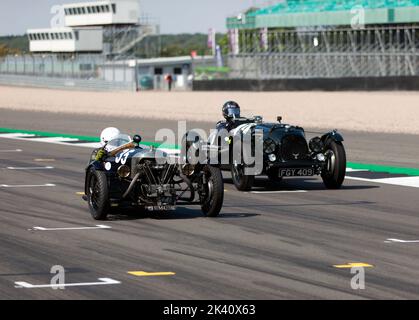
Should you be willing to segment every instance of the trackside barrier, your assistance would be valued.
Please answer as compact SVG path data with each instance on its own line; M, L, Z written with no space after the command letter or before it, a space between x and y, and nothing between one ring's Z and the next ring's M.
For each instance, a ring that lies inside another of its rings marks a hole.
M136 91L135 83L129 82L107 81L99 79L71 79L61 78L45 77L21 75L14 75L0 74L0 84L3 85L37 87L57 89L67 89L93 91Z

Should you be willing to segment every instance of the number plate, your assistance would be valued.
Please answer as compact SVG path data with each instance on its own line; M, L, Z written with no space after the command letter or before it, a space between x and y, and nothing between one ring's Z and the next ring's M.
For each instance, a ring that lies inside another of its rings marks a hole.
M307 176L313 176L315 175L314 170L315 169L307 168L303 169L280 169L279 171L279 175L280 177L284 177Z
M176 206L164 205L160 206L152 206L146 207L146 210L151 212L156 211L174 211L176 210Z

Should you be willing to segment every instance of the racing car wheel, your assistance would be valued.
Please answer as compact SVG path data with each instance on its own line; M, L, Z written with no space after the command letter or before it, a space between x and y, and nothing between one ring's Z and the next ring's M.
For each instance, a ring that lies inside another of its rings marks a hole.
M337 142L330 139L326 142L325 150L326 160L327 158L326 167L322 173L322 178L327 189L340 189L345 179L346 173L346 169L347 165L345 148L341 142Z
M254 176L249 176L245 175L245 169L243 165L237 164L232 164L231 167L231 173L233 182L236 188L240 191L250 191L253 186L255 178Z
M105 173L91 168L88 174L87 181L87 194L86 194L89 207L92 217L96 220L106 220L108 214L110 210L109 195L107 180Z

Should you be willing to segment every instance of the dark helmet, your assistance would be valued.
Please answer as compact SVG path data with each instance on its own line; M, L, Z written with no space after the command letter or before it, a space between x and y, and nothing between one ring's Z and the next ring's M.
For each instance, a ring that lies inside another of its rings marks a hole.
M229 101L225 103L222 109L223 115L226 120L228 120L232 118L240 118L241 115L240 108L239 104L233 101Z

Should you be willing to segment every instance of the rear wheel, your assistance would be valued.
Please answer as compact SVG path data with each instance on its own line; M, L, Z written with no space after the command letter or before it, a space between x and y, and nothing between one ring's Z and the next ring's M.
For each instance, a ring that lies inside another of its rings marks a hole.
M326 167L322 174L322 178L326 187L329 189L340 189L345 179L347 162L346 161L346 152L344 147L342 143L329 140L329 141L326 145L326 151L325 153L327 161Z
M91 215L96 220L105 220L110 212L109 192L107 183L107 179L105 173L101 171L98 171L92 168L89 172L88 176L87 193L87 199Z
M210 166L205 166L204 170L204 187L206 196L203 203L201 207L204 214L208 217L217 217L222 209L224 198L224 187L223 178L220 169Z
M255 178L256 177L252 176L245 175L245 169L243 165L237 165L233 164L231 167L231 173L233 182L236 188L240 191L249 191L253 187Z

